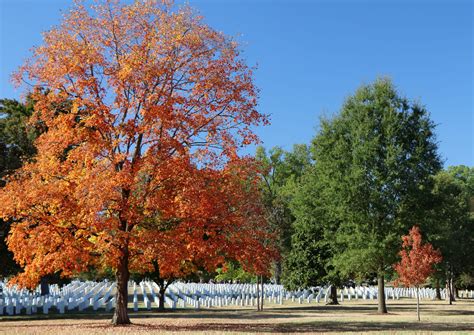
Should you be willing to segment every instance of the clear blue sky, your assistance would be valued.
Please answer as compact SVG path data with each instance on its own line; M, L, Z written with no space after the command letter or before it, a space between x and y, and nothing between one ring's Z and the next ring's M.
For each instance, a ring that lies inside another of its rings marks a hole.
M474 165L473 46L473 1L447 0L443 1L411 0L391 1L359 0L347 1L235 0L189 0L211 26L229 35L236 36L243 44L244 56L250 65L258 64L255 81L261 90L260 111L271 114L272 125L256 129L266 147L278 145L290 150L294 143L308 143L315 133L320 114L329 115L338 111L344 99L361 84L371 82L378 76L390 76L403 94L426 105L437 127L437 134L441 153L446 165ZM9 75L29 53L30 48L41 43L41 32L58 23L61 9L65 10L72 2L63 0L0 0L0 50L0 97L18 98L21 93L13 88L9 81Z

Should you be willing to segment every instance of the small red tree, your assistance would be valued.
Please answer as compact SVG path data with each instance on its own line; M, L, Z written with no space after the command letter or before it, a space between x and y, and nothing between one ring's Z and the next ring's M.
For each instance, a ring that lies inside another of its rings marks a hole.
M402 249L399 253L401 257L401 261L393 266L399 277L396 281L395 284L401 283L408 287L414 286L417 290L417 312L418 320L420 320L419 303L419 286L424 283L429 276L434 272L433 265L441 262L442 258L440 251L433 248L432 244L426 243L422 243L422 237L419 227L413 226L409 232L409 234L402 237L403 242Z

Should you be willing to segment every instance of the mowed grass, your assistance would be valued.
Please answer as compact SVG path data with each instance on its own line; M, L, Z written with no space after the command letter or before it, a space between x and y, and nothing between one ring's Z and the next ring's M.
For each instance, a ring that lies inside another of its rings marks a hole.
M451 306L444 301L422 301L421 310L421 323L416 320L416 301L412 299L388 300L389 315L376 314L376 301L359 300L345 301L338 306L327 306L322 303L288 303L281 305L267 303L262 313L249 308L216 308L196 310L192 309L183 309L169 310L163 313L143 310L136 312L131 311L130 315L133 325L120 327L110 326L111 313L86 311L82 313L70 312L63 315L56 314L28 316L0 317L0 334L146 334L179 333L184 332L206 334L239 333L334 333L350 332L360 334L370 333L399 334L428 334L436 332L455 334L474 334L474 300L460 299Z

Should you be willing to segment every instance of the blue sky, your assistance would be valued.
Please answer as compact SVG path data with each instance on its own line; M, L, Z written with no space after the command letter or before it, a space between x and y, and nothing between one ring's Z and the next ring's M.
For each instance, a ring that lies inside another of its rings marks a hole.
M390 76L402 94L425 105L437 127L437 136L441 154L447 166L462 164L474 166L473 45L473 5L471 1L407 0L395 1L355 0L351 1L231 0L188 0L213 28L235 37L242 43L243 55L249 65L259 65L254 78L261 91L259 107L260 111L271 114L272 125L256 129L266 147L278 145L288 150L296 143L308 143L316 132L319 116L336 113L347 96L364 83L369 83L379 76ZM72 1L61 0L0 0L0 97L18 98L22 92L14 89L9 81L9 76L28 55L30 47L41 44L41 33L60 21L60 10L66 10Z

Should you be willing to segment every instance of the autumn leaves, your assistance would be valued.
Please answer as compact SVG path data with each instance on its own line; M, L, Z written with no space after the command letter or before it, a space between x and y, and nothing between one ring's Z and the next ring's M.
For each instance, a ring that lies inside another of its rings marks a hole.
M128 280L129 271L148 271L156 261L164 278L187 275L198 267L214 269L229 257L241 261L248 270L263 273L276 253L264 244L268 238L258 198L256 165L251 160L237 157L237 148L259 141L250 127L268 122L266 116L255 110L257 91L253 84L251 71L239 57L236 43L207 26L187 8L175 11L168 5L149 0L128 5L108 1L89 10L79 3L65 16L61 25L45 33L44 44L34 50L34 55L18 72L16 79L29 81L34 88L31 94L36 103L34 119L46 125L48 130L37 139L38 154L32 163L25 165L1 192L2 217L15 219L8 242L17 260L25 266L25 272L17 278L18 283L33 287L43 275L56 272L69 275L94 267L115 269L119 288ZM115 323L127 323L125 291L118 290ZM58 106L67 106L59 112Z

